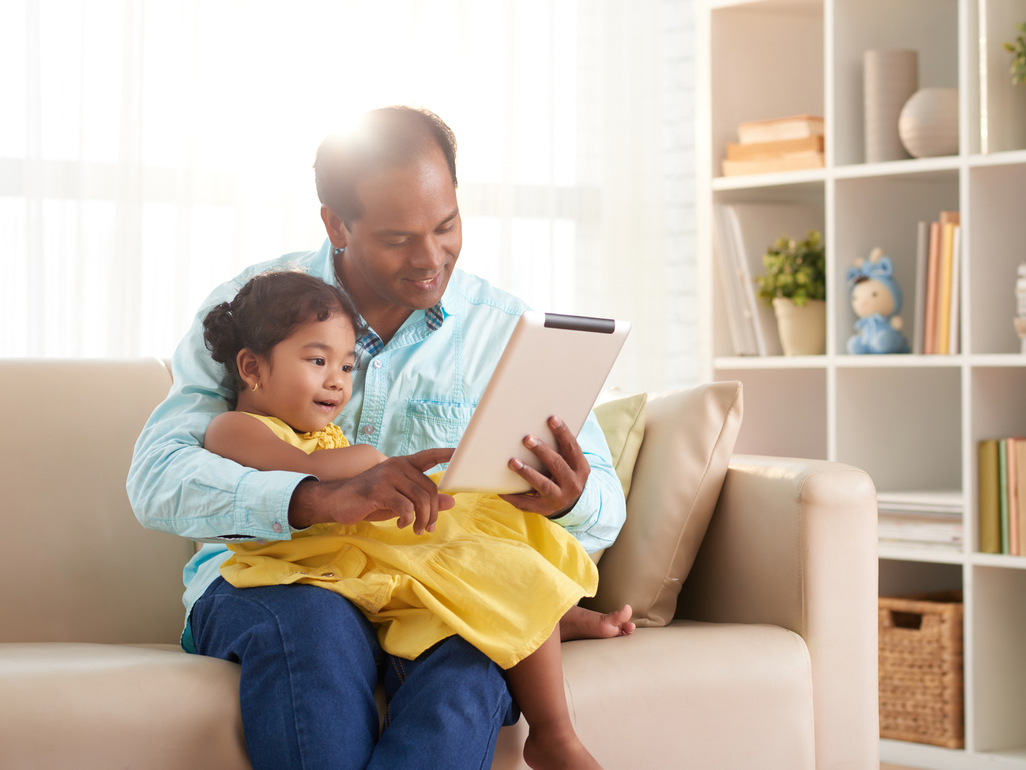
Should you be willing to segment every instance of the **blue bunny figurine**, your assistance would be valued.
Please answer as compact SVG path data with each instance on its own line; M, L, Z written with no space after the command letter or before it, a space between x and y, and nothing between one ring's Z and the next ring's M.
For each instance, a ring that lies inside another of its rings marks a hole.
M898 315L902 305L901 289L893 278L893 266L890 259L882 254L882 249L874 248L868 260L857 259L855 266L849 268L846 275L853 310L858 318L855 324L856 334L849 338L846 347L849 354L877 354L910 353L910 347L905 335L901 332L902 320Z

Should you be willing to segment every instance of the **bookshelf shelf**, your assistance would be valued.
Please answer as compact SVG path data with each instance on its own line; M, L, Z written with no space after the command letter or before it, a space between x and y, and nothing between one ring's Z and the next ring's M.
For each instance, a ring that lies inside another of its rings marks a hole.
M906 547L881 543L878 549L878 555L880 559L900 561L955 564L962 564L966 558L962 550L919 547Z
M824 169L810 169L808 170L746 175L742 176L716 177L713 181L713 189L717 191L726 190L747 189L761 187L785 186L825 181L826 173Z
M825 356L737 356L733 357L717 357L715 364L717 369L775 369L779 368L800 369L824 369L827 364Z
M831 175L836 179L881 176L888 176L929 173L939 171L958 170L963 162L959 156L946 156L944 157L902 160L868 164L863 163L837 167L831 170Z
M967 160L967 165L974 167L1005 165L1013 165L1026 163L1026 150L1011 151L999 152L987 155L970 155Z
M881 491L962 489L964 546L960 551L887 544L879 546L881 594L962 589L965 602L965 688L966 748L959 751L895 741L880 741L884 762L938 770L1026 768L1026 557L977 553L977 441L1026 433L1026 359L1013 328L1015 267L1026 258L1026 88L1006 88L1007 63L996 76L994 47L1014 37L1009 20L1026 21L1026 0L708 0L697 5L696 152L699 269L704 375L710 379L741 379L745 385L745 414L737 452L831 459L865 468ZM735 356L719 286L713 205L783 202L812 206L822 226L827 255L827 338L824 356ZM847 355L845 345L855 326L844 277L849 265L878 245L891 257L905 300L901 315L912 339L918 221L935 221L942 209L961 213L960 353L955 355ZM864 51L876 48L916 49L919 62L919 86L959 88L960 153L954 156L864 163L862 64ZM720 177L720 163L741 122L799 114L825 116L825 168L754 176ZM989 76L980 77L980 59L989 62Z
M1026 366L1026 355L1018 354L990 354L988 355L974 355L969 357L969 363L975 367L1022 367Z
M1026 557L997 554L971 553L970 560L972 564L980 566L994 567L1014 569L1026 569Z
M885 367L908 368L959 368L964 363L965 357L961 355L857 355L843 354L836 356L836 367L841 368L872 368Z

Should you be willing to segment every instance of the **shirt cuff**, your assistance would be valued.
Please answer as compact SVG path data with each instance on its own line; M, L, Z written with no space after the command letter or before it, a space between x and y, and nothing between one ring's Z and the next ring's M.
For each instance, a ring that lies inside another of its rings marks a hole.
M586 483L581 496L571 510L564 514L550 519L554 523L566 529L578 527L584 524L592 517L599 506L598 493L594 484L590 484L590 479Z
M235 537L225 540L245 539L288 540L293 532L300 531L290 526L288 516L290 502L296 487L303 481L317 478L306 474L283 471L250 471L243 476L236 489L233 515L235 523Z

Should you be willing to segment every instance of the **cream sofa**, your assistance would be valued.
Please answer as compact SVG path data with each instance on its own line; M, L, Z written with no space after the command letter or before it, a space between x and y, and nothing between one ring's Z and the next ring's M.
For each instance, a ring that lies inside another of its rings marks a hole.
M145 768L248 768L237 697L237 665L181 652L176 644L183 620L181 570L193 551L193 543L139 527L128 505L124 485L135 437L171 382L167 369L157 360L113 361L0 361L0 414L8 436L0 444L4 586L0 607L0 768ZM708 529L668 626L639 628L631 637L563 644L566 689L580 736L606 768L867 769L877 767L875 490L867 475L851 467L821 461L735 456L731 461ZM678 459L670 452L645 452L643 444L630 502L658 477L672 477ZM670 394L649 410L646 438L682 432L671 409L681 396ZM501 731L493 768L519 768L523 721ZM611 586L624 575L602 573Z

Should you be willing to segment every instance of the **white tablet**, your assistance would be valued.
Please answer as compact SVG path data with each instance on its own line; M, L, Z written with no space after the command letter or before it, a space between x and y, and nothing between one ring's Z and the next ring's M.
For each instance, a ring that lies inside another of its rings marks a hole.
M439 483L439 490L446 493L471 492L514 494L532 491L530 485L507 466L514 456L539 471L544 467L535 455L523 445L523 439L530 433L554 448L559 448L547 420L554 415L560 417L575 436L579 434L629 333L631 324L624 321L528 311L522 314L459 444Z

